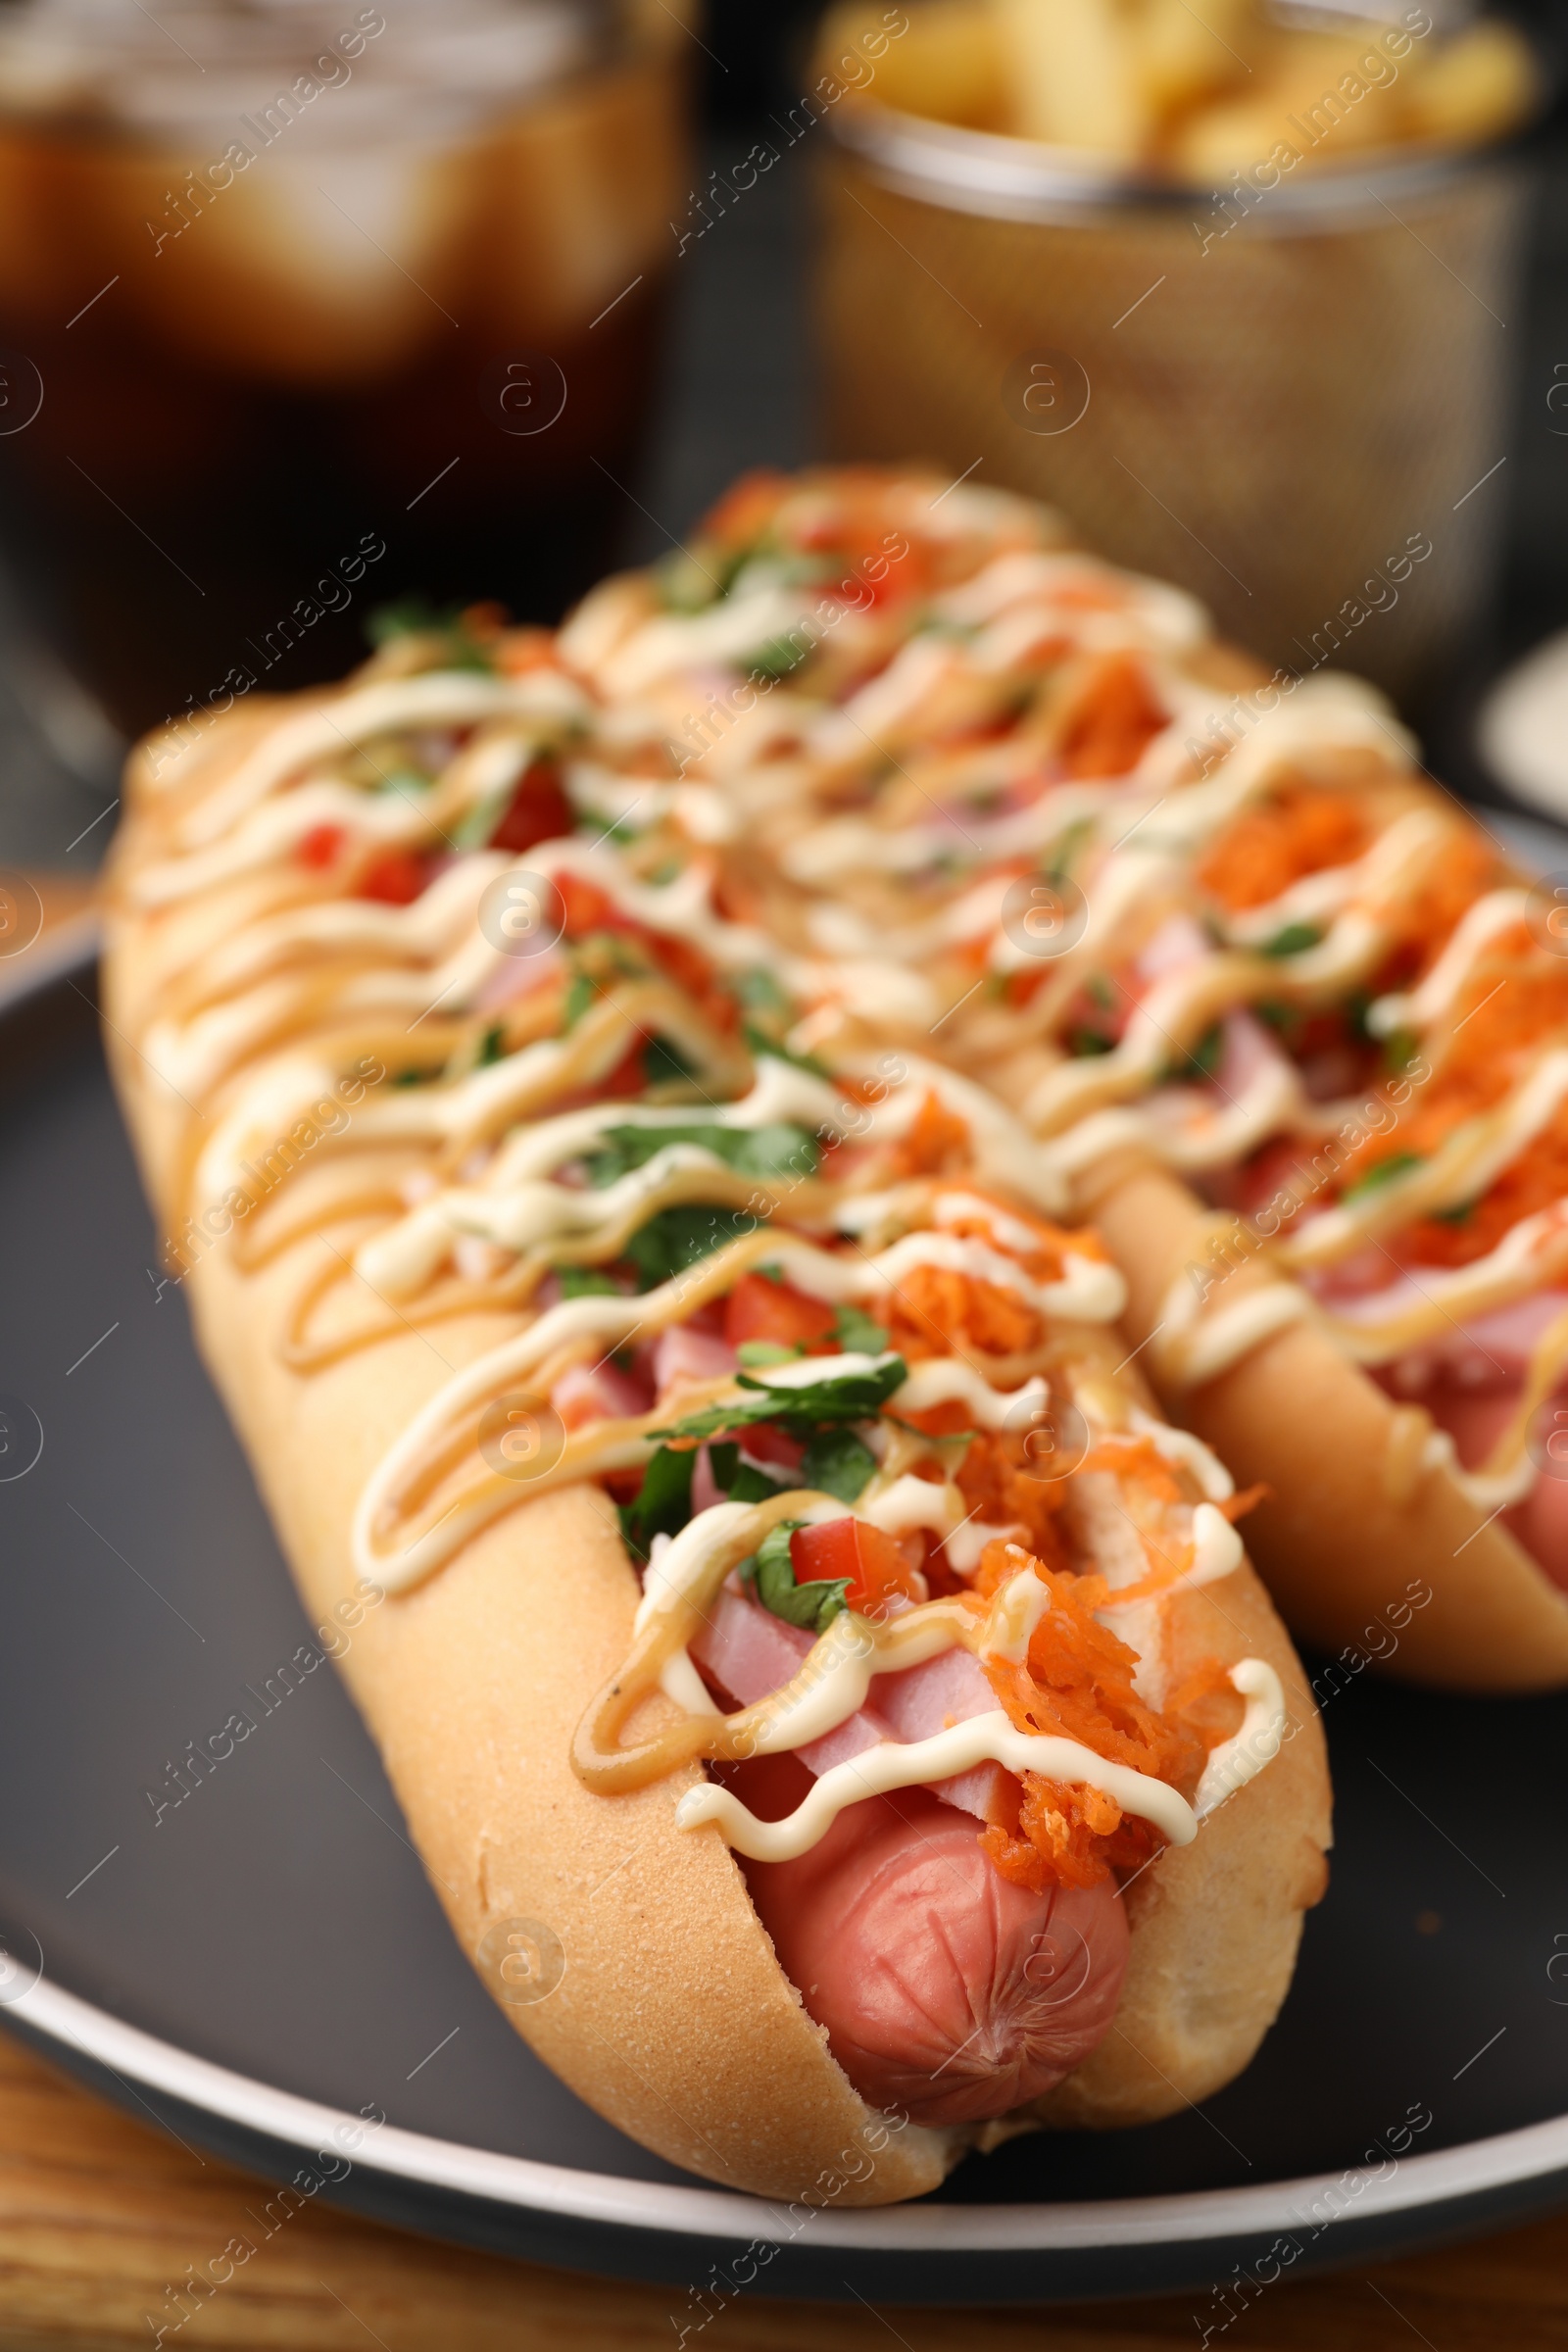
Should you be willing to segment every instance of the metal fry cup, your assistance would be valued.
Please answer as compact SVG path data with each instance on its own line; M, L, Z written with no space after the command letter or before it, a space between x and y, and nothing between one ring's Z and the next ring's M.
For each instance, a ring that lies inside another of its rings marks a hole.
M817 292L830 443L843 456L932 460L953 473L1051 500L1102 554L1200 594L1227 633L1293 671L1337 659L1401 695L1417 694L1468 631L1487 597L1502 514L1510 346L1519 342L1518 286L1528 174L1518 153L1442 154L1394 150L1275 183L1198 193L1109 173L1064 152L848 100L831 115Z

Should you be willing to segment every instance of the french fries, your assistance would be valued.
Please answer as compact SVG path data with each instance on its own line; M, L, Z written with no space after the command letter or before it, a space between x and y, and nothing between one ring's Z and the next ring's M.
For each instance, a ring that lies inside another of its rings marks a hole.
M878 0L851 0L851 4L829 10L817 38L817 70L831 73L837 60L850 51L864 55L859 36L876 27L885 35L869 93L883 106L969 127L1000 131L1008 125L1007 86L1000 24L986 0L930 0L907 14L907 30L888 41L885 13Z
M1500 136L1527 119L1539 95L1536 64L1526 40L1512 25L1490 19L1444 39L1427 9L1412 4L1396 17L1324 27L1293 23L1258 0L912 0L906 31L886 46L870 95L884 105L948 122L1042 142L1194 183L1213 183L1289 149L1284 168L1352 163L1370 151L1407 143L1466 147ZM825 23L820 57L853 38L869 11L858 3L833 10Z
M1013 126L1021 136L1117 157L1135 156L1143 134L1146 108L1140 83L1137 49L1120 12L1112 5L1087 0L993 0L1010 76Z

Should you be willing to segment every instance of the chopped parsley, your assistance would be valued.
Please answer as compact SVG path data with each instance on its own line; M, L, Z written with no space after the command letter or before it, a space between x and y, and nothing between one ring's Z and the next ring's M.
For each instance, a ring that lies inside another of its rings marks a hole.
M1346 1202L1360 1198L1380 1189L1423 1163L1422 1154L1403 1152L1395 1153L1377 1163L1344 1191L1342 1198Z
M678 547L656 567L656 585L666 610L682 613L700 612L726 595L752 552L744 548L724 551L705 546L706 563L695 551Z
M670 1147L684 1144L705 1150L732 1169L757 1176L814 1175L821 1156L815 1136L792 1122L773 1122L752 1129L696 1121L654 1125L627 1125L608 1128L584 1162L590 1186L602 1190Z
M434 667L473 670L491 673L495 664L467 626L460 607L439 608L422 594L411 594L372 611L366 624L371 643L379 652L405 635L431 638Z
M619 1510L622 1533L641 1558L648 1558L656 1535L674 1536L690 1521L698 1441L705 1442L715 1486L735 1503L755 1504L795 1487L817 1490L853 1505L876 1471L876 1456L849 1422L874 1416L906 1375L902 1358L836 1376L824 1366L823 1378L795 1389L771 1390L742 1374L741 1385L757 1394L698 1410L658 1433L636 1499ZM845 1580L799 1589L808 1597L798 1600L787 1537L800 1522L790 1522L768 1536L757 1556L740 1567L765 1606L790 1622L820 1632L842 1608ZM800 1468L782 1479L742 1456L741 1443L720 1433L764 1421L780 1425L806 1445Z
M689 1083L697 1074L696 1066L688 1060L678 1045L656 1032L649 1040L643 1057L644 1084L650 1087L677 1083Z
M450 836L451 846L457 850L466 852L486 847L509 809L515 792L515 784L510 782L477 801L452 828Z
M647 956L624 933L604 929L589 932L569 945L571 971L564 1006L564 1031L569 1032L608 984L619 977L646 977L651 968Z
M589 1265L562 1264L553 1269L558 1278L563 1299L591 1296L620 1296L619 1285L601 1268Z
M752 678L765 678L776 681L788 676L804 662L812 649L811 642L798 643L794 633L768 641L752 656L748 667Z
M627 1239L623 1254L636 1271L638 1290L644 1292L657 1288L732 1241L755 1230L758 1220L747 1211L716 1209L696 1203L671 1205L660 1210Z
M800 1385L772 1385L741 1372L738 1385L753 1394L705 1407L654 1435L662 1439L704 1440L760 1422L777 1422L791 1433L809 1439L819 1424L852 1422L875 1417L908 1376L903 1357L895 1355L867 1367L834 1374L831 1357L824 1358L821 1378Z
M694 1451L677 1451L662 1445L649 1458L637 1498L618 1513L625 1538L646 1559L656 1534L676 1535L692 1516L691 1489L697 1456Z
M756 966L730 975L728 981L730 992L745 1009L773 1015L781 1019L789 1017L793 1009L790 999L775 974L763 966Z
M876 1469L876 1458L853 1427L842 1425L819 1430L808 1442L797 1476L800 1487L827 1492L838 1499L853 1504L862 1493Z
M886 1345L887 1335L883 1326L863 1309L851 1302L835 1307L835 1329L841 1348L847 1352L859 1352L875 1355L880 1354Z
M804 1522L783 1520L769 1530L757 1553L741 1564L739 1575L752 1587L764 1607L778 1618L815 1634L821 1634L845 1609L849 1579L819 1580L797 1584L791 1553L791 1537Z
M783 1485L755 1464L740 1459L741 1448L736 1442L711 1444L708 1449L714 1482L730 1500L739 1503L756 1503L785 1490Z
M796 1052L748 1021L743 1026L744 1043L754 1057L771 1056L817 1077L831 1079L832 1074L823 1062L812 1054Z
M563 1011L563 1034L569 1034L590 1007L596 995L600 994L600 984L584 972L576 971L569 979L564 998Z
M1286 925L1261 946L1259 953L1271 958L1281 958L1297 955L1320 944L1324 936L1321 925L1298 920Z
M1166 1074L1168 1079L1210 1079L1215 1076L1223 1055L1224 1040L1222 1023L1214 1022L1187 1054L1172 1059Z

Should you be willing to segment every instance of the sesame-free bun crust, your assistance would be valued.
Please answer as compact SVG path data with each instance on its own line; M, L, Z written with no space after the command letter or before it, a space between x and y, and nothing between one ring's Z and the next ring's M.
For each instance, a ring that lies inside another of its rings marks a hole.
M878 2118L854 2091L780 1968L735 1861L714 1828L679 1832L674 1808L700 1767L620 1798L590 1794L571 1772L570 1738L585 1707L628 1650L638 1587L606 1497L584 1488L550 1492L496 1521L423 1587L369 1607L340 1659L457 1937L528 2043L584 2100L635 2139L729 2187L833 2205L878 2204L924 2193L988 2131L932 2131ZM1289 1640L1250 1568L1166 1606L1172 1679L1202 1657L1266 1656L1282 1675L1293 1716L1283 1752L1203 1825L1193 1847L1160 1855L1128 1891L1133 1955L1118 2019L1102 2046L1043 2106L1044 2120L1082 2127L1145 2122L1208 2093L1248 2062L1289 1984L1304 1907L1322 1892L1330 1802L1321 1732ZM520 1326L516 1315L469 1314L384 1340L305 1375L283 1363L278 1341L301 1283L363 1229L347 1218L245 1271L228 1237L206 1250L183 1281L202 1352L241 1436L314 1624L352 1594L349 1527L363 1486L389 1444L451 1374ZM166 976L256 916L270 893L255 881L223 885L164 913L137 909L122 886L161 846L167 807L212 788L284 706L256 707L216 724L174 794L152 793L145 756L132 762L108 921L105 1041L152 1200L166 1232L179 1229L178 1178L200 1111L162 1087L140 1046ZM545 1997L512 2002L495 1964L511 1923L558 1939L564 1970ZM345 1161L323 1155L289 1180L290 1219L343 1192Z
M1568 1685L1568 1599L1502 1525L1466 1497L1442 1464L1423 1470L1409 1458L1409 1407L1397 1408L1319 1325L1302 1321L1286 1327L1218 1377L1190 1390L1163 1383L1155 1348L1141 1354L1168 1414L1210 1443L1242 1485L1262 1482L1271 1490L1247 1522L1249 1542L1292 1630L1321 1648L1376 1652L1380 1670L1414 1682L1475 1692L1531 1691ZM1129 1339L1141 1347L1155 1334L1171 1288L1190 1267L1212 1271L1207 1214L1182 1183L1159 1169L1107 1167L1082 1202L1129 1279ZM1271 1276L1255 1258L1214 1285L1210 1297L1224 1304Z

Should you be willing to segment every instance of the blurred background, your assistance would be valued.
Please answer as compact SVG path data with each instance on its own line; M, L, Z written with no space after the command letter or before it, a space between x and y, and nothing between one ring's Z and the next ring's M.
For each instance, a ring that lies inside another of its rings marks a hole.
M88 872L108 843L123 743L144 726L340 673L386 606L502 601L519 617L552 620L605 567L659 557L741 469L824 456L910 460L1053 498L1101 551L1198 593L1238 640L1298 671L1333 662L1378 678L1422 730L1438 772L1482 799L1498 795L1505 737L1540 764L1561 673L1549 660L1523 721L1476 743L1493 682L1568 621L1568 181L1557 7L1325 6L1283 0L907 0L906 7L745 0L341 0L5 1L0 6L0 862Z

